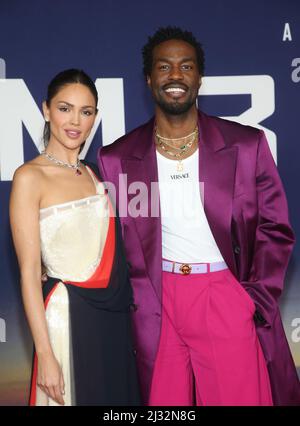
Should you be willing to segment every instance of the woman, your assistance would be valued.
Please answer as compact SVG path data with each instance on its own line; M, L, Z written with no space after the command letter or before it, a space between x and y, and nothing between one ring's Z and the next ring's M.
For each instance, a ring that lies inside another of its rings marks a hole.
M91 79L82 71L72 69L61 72L49 83L47 100L42 104L45 120L45 151L15 171L10 204L10 216L13 238L20 269L22 294L26 313L35 345L35 353L30 396L30 405L139 405L139 397L134 352L132 345L130 318L130 309L132 305L132 291L129 283L127 267L123 252L118 220L103 185L96 175L97 171L93 166L79 160L78 156L94 124L97 112L97 90ZM41 286L41 259L49 279Z

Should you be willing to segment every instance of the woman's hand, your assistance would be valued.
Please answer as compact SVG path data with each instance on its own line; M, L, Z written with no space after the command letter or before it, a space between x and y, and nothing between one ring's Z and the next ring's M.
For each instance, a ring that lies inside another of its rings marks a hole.
M65 403L62 395L65 393L64 388L65 386L61 367L53 354L49 354L45 355L38 355L38 371L37 384L42 391L46 393L47 396L51 398L60 405L64 405Z

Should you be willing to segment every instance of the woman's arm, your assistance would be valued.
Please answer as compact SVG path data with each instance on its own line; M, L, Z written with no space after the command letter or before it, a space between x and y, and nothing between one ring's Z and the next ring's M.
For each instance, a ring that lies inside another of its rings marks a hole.
M38 373L37 384L46 394L60 404L65 404L62 397L64 385L61 369L55 357L51 347L47 326L42 292L41 279L41 258L40 241L39 218L39 209L41 194L41 176L39 172L34 166L28 165L24 165L16 171L14 176L10 201L10 219L13 239L20 269L22 296L26 314L33 338L38 359Z

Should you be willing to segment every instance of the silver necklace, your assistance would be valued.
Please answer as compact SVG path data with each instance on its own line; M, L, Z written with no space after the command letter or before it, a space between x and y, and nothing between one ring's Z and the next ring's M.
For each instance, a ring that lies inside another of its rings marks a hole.
M45 150L41 152L41 154L51 161L53 161L56 165L64 167L67 167L72 169L75 170L75 174L77 175L81 175L82 173L79 169L81 166L80 160L78 158L76 164L71 164L58 159L53 156L52 154L48 153Z

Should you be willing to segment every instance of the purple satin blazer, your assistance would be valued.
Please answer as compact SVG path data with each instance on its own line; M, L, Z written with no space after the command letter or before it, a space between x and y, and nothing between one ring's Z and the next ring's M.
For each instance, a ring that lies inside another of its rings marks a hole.
M294 242L294 236L288 220L288 209L283 187L263 132L257 129L215 117L199 112L199 180L204 183L204 207L213 235L227 265L256 303L255 323L268 368L275 405L300 405L300 384L282 324L278 304L278 300L283 288L284 277ZM161 270L162 250L160 217L151 217L150 212L148 217L120 217L127 259L130 266L131 279L137 308L133 315L134 328L137 351L137 360L144 403L147 404L155 358L159 341L161 317L161 290L162 274ZM154 118L147 123L139 127L110 145L99 149L98 163L103 179L117 187L117 205L119 209L119 174L127 174L127 186L136 181L143 181L150 189L150 183L158 181L158 176L155 147L153 140ZM150 190L148 204L150 209ZM134 196L129 194L128 201Z

